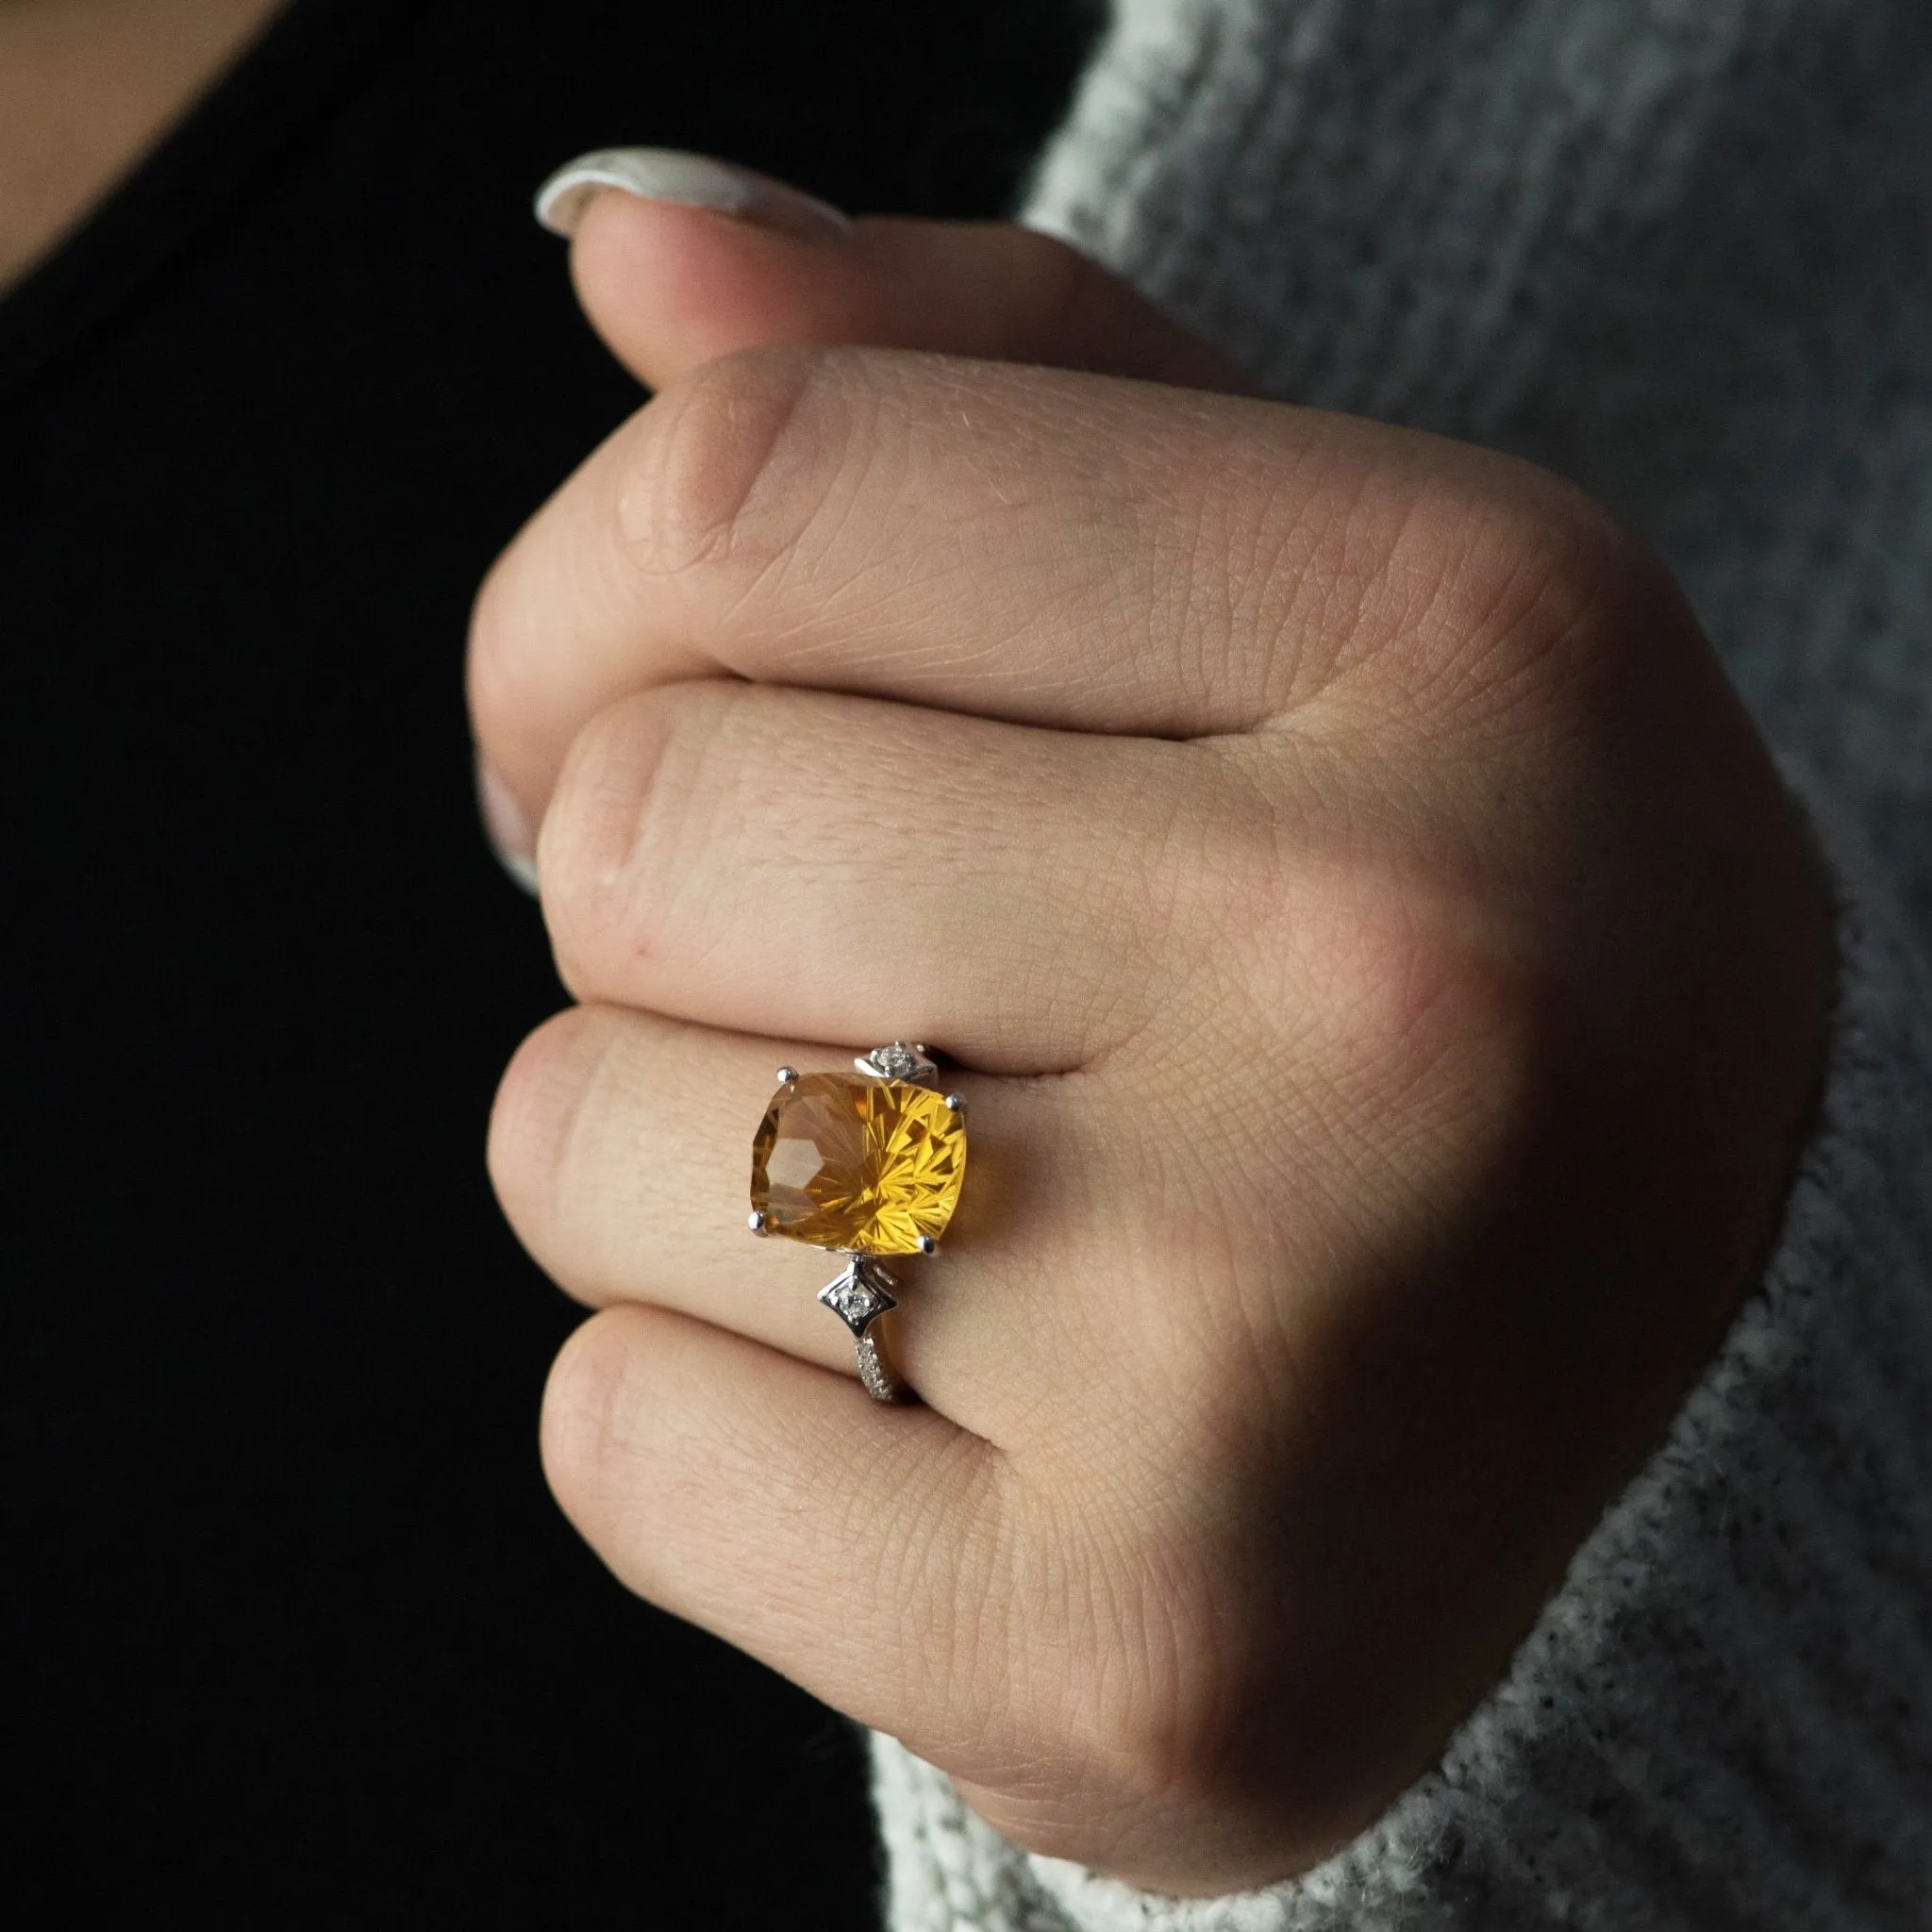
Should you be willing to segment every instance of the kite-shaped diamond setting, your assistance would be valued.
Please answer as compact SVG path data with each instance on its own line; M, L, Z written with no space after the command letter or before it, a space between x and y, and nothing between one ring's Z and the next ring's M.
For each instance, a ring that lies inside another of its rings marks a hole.
M818 1292L817 1299L841 1317L858 1339L863 1339L869 1326L882 1315L898 1305L890 1289L897 1284L886 1271L864 1256L854 1254L843 1273Z

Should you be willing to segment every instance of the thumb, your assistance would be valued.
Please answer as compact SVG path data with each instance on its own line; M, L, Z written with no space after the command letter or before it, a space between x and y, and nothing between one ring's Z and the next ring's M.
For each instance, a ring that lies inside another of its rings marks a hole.
M572 271L586 315L622 362L650 387L738 349L785 342L880 346L1061 366L1202 389L1254 393L1255 384L1223 357L1114 275L1059 241L1009 224L869 219L854 222L799 191L734 165L666 149L608 149L573 161L547 181L536 198L539 221L573 240Z

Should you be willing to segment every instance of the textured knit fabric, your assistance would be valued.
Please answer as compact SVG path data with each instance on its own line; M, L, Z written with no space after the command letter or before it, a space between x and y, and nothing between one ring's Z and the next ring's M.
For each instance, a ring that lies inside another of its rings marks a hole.
M1592 1533L1507 1676L1453 1740L1441 1766L1345 1851L1303 1879L1234 1900L1169 1902L1014 1849L969 1813L944 1777L881 1738L874 1761L897 1932L1505 1932L1550 1925L1610 1932L1846 1932L1932 1925L1932 8L1903 0L1124 0L1070 120L1045 158L1027 218L1106 260L1257 371L1274 393L1508 448L1573 475L1644 530L1676 570L1747 702L1811 807L1840 882L1842 974L1825 1101L1768 1276L1646 1469Z

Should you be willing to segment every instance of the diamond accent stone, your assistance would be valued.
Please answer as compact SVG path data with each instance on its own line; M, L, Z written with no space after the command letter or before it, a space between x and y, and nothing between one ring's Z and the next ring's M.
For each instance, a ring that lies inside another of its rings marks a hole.
M909 1393L887 1366L874 1341L861 1337L857 1345L857 1361L862 1384L871 1397L882 1403L898 1403L909 1399Z
M866 1329L881 1315L898 1305L895 1297L890 1292L892 1277L862 1256L855 1255L843 1273L818 1292L817 1299L842 1319L857 1338L863 1339Z
M857 1058L854 1063L859 1073L874 1078L900 1080L926 1086L936 1085L937 1066L923 1046L897 1041Z

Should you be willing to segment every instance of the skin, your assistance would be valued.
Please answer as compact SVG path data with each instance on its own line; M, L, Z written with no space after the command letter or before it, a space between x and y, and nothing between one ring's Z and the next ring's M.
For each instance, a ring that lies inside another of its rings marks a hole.
M1818 1081L1830 982L1828 905L1798 818L1668 576L1625 531L1555 479L1477 450L1254 400L1220 358L1057 245L1007 228L831 227L779 200L763 225L601 196L573 257L590 318L658 398L593 456L507 554L478 601L470 676L480 754L510 843L537 824L544 909L576 1007L531 1038L506 1075L491 1134L491 1173L531 1251L597 1313L559 1357L544 1404L543 1455L560 1502L621 1577L950 1770L989 1820L1021 1842L1174 1891L1218 1892L1307 1868L1422 1772L1498 1673L1603 1506L1648 1452L1757 1275ZM845 1334L811 1299L825 1260L742 1235L744 1144L781 1059L812 1068L898 1034L943 1046L974 1109L973 1180L945 1253L908 1294L893 1345L925 1407L885 1411L857 1393ZM267 20L274 0L0 0L0 288L72 229Z
M283 0L0 0L0 292L19 278L87 216L280 8Z
M536 825L543 909L575 1006L526 1041L504 1078L490 1141L498 1193L531 1252L595 1313L558 1357L544 1404L542 1453L560 1503L620 1577L950 1771L989 1821L1022 1843L1174 1892L1217 1893L1306 1870L1412 1782L1498 1674L1604 1506L1650 1452L1762 1267L1818 1082L1831 980L1828 904L1800 820L1669 575L1630 534L1564 483L1492 453L1251 398L1226 365L1058 244L1010 229L744 221L605 194L587 211L572 261L590 319L657 394L538 513L484 586L472 634L471 704L503 826ZM925 1406L885 1410L858 1393L845 1331L811 1300L828 1257L743 1233L745 1146L781 1061L813 1070L893 1036L943 1047L973 1109L972 1174L941 1258L912 1265L893 1347Z

